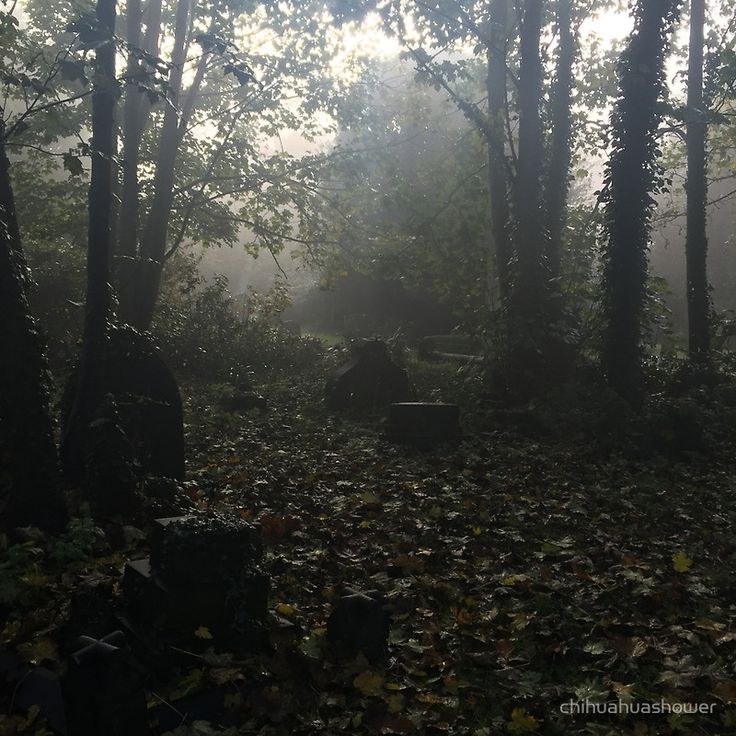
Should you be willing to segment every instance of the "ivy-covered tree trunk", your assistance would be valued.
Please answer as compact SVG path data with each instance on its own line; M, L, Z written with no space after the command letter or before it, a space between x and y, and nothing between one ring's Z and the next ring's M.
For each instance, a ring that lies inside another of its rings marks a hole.
M520 28L519 119L518 164L515 192L515 267L513 271L514 313L522 322L525 330L535 326L546 309L546 297L548 286L541 179L543 159L543 142L540 109L543 75L540 46L543 4L542 0L525 0Z
M706 170L706 141L707 127L703 94L703 65L706 0L690 0L690 17L686 142L687 151L686 216L686 260L689 350L691 360L706 364L709 358L710 338L710 304L707 274L707 244L706 221L707 185Z
M4 131L0 131L0 345L4 354L0 364L0 526L6 529L30 525L53 531L63 528L66 521L66 510L59 484L58 461L53 435L53 425L49 409L48 376L40 337L30 312L26 292L26 270L10 175L10 165L5 148Z
M553 279L559 276L562 252L563 233L565 224L571 154L572 121L571 111L573 80L572 75L577 45L575 35L572 29L572 0L558 0L557 7L558 46L555 81L552 93L552 103L551 116L552 130L549 166L546 188L546 208L548 237L547 244L547 258L550 275Z
M96 48L95 69L95 85L92 98L92 134L91 175L88 200L89 220L87 258L87 281L84 328L76 391L62 446L62 460L65 471L70 478L78 479L83 473L87 433L89 425L104 396L104 381L103 366L108 337L108 330L111 311L110 262L111 242L111 216L113 204L112 171L114 155L114 111L118 90L115 74L115 51L114 34L116 15L116 0L98 0L96 11L97 24L107 40Z
M605 216L608 238L603 255L603 301L606 324L602 348L602 364L610 386L633 404L640 400L642 384L643 326L647 284L647 254L649 243L651 214L655 203L654 195L659 181L657 130L661 117L658 102L664 90L664 67L670 33L679 8L679 0L638 0L634 10L635 26L618 65L619 93L612 119L612 153L608 164L605 184L607 196Z
M489 120L485 137L488 151L488 178L490 206L492 248L494 255L500 300L505 304L510 292L510 279L509 272L512 255L509 234L509 193L505 144L504 115L506 104L507 29L508 23L508 0L493 0L490 4L490 22L489 45L487 56L487 85Z

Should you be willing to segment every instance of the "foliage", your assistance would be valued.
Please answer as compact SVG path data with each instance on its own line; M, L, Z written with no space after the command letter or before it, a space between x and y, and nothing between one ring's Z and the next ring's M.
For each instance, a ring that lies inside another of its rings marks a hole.
M75 356L83 318L84 274L86 243L86 182L80 177L69 178L61 172L58 159L30 151L12 166L14 188L18 205L18 214L26 255L32 278L29 295L32 312L37 318L47 346L47 355L52 367L57 369Z
M0 609L15 610L19 607L34 605L44 598L44 589L49 574L61 570L69 570L75 565L87 559L94 553L99 553L101 548L100 543L104 536L101 531L90 518L82 517L70 520L65 530L56 537L46 537L36 530L31 540L7 546L9 541L4 537L3 559L0 563Z
M398 333L391 349L409 367L419 399L459 403L466 435L461 446L422 453L385 443L376 416L330 416L321 403L326 374L346 353L294 335L279 320L290 299L285 283L234 302L222 278L203 281L184 241L199 245L234 244L248 227L252 246L275 250L291 238L331 276L349 267L405 279L446 301L472 329L485 330L489 353L505 357L487 312L490 304L483 141L435 91L449 92L425 65L421 73L436 89L401 81L387 94L384 77L365 96L353 94L352 81L325 79L331 24L311 3L204 3L195 30L220 8L224 27L198 45L213 63L194 126L215 130L211 137L188 134L180 152L172 224L183 245L170 260L154 329L167 360L185 376L190 478L183 488L199 510L234 514L260 525L267 546L273 650L236 661L203 625L193 633L211 648L154 689L184 713L187 696L211 688L225 688L226 726L186 718L173 733L444 733L479 736L501 733L583 734L728 733L735 723L733 530L736 506L731 486L736 415L736 369L730 352L706 375L673 352L644 362L641 381L649 398L638 411L601 381L595 342L611 304L600 290L597 248L604 220L637 267L624 297L637 296L637 334L654 298L644 269L652 191L665 182L655 162L660 109L650 104L664 88L662 26L643 45L657 63L644 66L632 45L621 62L622 80L604 217L583 198L568 213L560 286L566 302L551 322L543 377L520 369L515 380L546 387L542 396L517 406L487 381L489 364L427 363L414 358ZM54 314L62 300L78 301L85 178L79 148L69 149L68 133L86 135L84 97L41 126L15 126L16 142L54 147L52 160L25 149L16 162L40 308L59 345L74 339L72 320ZM27 662L59 665L55 642L62 639L72 593L86 577L117 584L123 554L110 554L103 534L90 519L77 519L55 540L22 531L31 541L3 547L0 575L3 644ZM477 98L484 51L472 19L486 20L487 2L414 3L419 41L463 53L436 61L450 92ZM391 614L390 657L378 664L340 656L325 640L324 624L341 586L380 590ZM571 697L599 702L665 700L716 703L717 710L701 719L565 718L559 707ZM48 88L27 70L11 74L8 54L0 62L15 103L41 104L85 87L84 47L80 57ZM328 130L339 117L343 130L331 151L298 159L282 152L266 153L267 143L284 128L316 137L325 130L316 111L329 111ZM223 393L255 384L268 396L269 411L239 414L217 408ZM333 3L337 19L347 24L378 7L383 21L397 25L399 3ZM143 195L148 207L162 104L158 96L144 144ZM72 13L72 3L57 3L34 31L43 40ZM607 104L606 89L581 74L580 99ZM17 26L0 14L0 37L20 43ZM145 554L145 534L135 529L125 553ZM57 49L52 43L36 60L22 63L54 67ZM236 60L224 32L237 32L245 50ZM514 90L509 108L509 145L516 139ZM721 73L729 85L733 58L723 52ZM238 119L227 106L236 98L248 111ZM111 522L109 539L126 540L125 530ZM589 67L605 76L611 69L599 58ZM519 71L512 39L510 76ZM165 23L170 28L174 3L167 3ZM30 0L37 15L47 4ZM612 272L610 247L603 266Z
M268 708L252 697L240 712L259 724L274 716L291 725L310 712L330 729L360 733L384 729L426 730L451 718L453 733L502 732L576 733L637 734L645 724L667 733L666 719L562 717L558 706L571 698L608 702L625 691L637 702L667 700L719 703L712 714L682 727L721 734L732 715L727 694L732 654L727 619L733 575L724 571L721 554L731 560L729 528L735 510L722 473L729 461L726 447L716 462L703 456L642 458L613 451L603 458L590 443L562 446L560 426L554 438L531 441L497 428L468 438L458 450L416 453L384 444L367 425L325 415L312 407L321 387L313 387L287 426L271 429L268 443L256 445L267 420L256 417L224 427L217 412L203 414L204 425L195 429L199 486L210 508L234 508L263 525L271 569L277 570L271 606L302 628L297 638L278 638L275 655L266 659ZM393 620L388 661L375 668L360 660L339 658L319 637L337 586L344 582L363 589L378 588L386 596ZM450 387L453 368L431 366L424 385ZM462 402L467 415L478 403L470 392ZM632 415L625 403L610 391L607 400Z
M488 232L486 176L481 143L465 120L443 96L425 85L417 85L407 63L385 65L376 69L364 103L371 115L361 126L343 132L336 141L322 175L332 194L322 208L328 248L320 259L326 284L344 271L355 270L381 278L397 280L448 305L469 328L482 324L487 306L487 284L492 275L487 246ZM444 172L438 180L437 170Z
M158 341L167 360L183 372L203 376L216 376L227 370L224 357L233 352L238 333L238 322L232 307L225 282L219 277L207 285L196 270L196 260L189 256L181 256L175 261L176 271L172 269L164 286L164 297L159 306L152 330Z
M258 375L267 375L271 373L287 374L291 371L299 372L320 358L322 350L319 341L309 337L302 337L290 331L281 324L280 315L290 303L287 285L279 281L268 292L261 294L252 290L248 294L243 305L244 319L242 336L238 354L240 365L236 370L251 370Z
M697 702L716 703L713 713L690 718L678 732L727 733L733 718L733 642L728 619L734 586L732 532L736 509L729 485L732 445L707 443L709 455L680 450L646 457L609 445L607 455L593 444L592 424L575 436L568 425L549 423L546 436L521 437L511 422L483 425L487 405L476 369L409 361L421 398L460 401L467 435L462 446L421 453L386 444L369 423L328 415L318 406L325 374L290 371L283 386L268 383L272 416L239 415L234 422L198 389L189 390L191 480L185 488L200 509L235 514L261 525L266 547L266 568L272 576L273 651L238 659L200 630L209 648L153 690L184 713L190 696L222 687L228 695L224 724L183 721L178 732L205 733L224 729L300 731L305 718L338 732L426 732L447 721L458 736L492 733L640 734L645 726L663 734L671 731L665 717L566 717L558 707L570 699ZM90 574L113 585L118 579L122 556L110 558L103 547L88 555L96 533L90 522L73 522L64 538L84 563L70 567L49 559L55 543L32 543L14 553L13 576L39 573L35 596L18 598L3 634L5 645L25 657L52 657L71 591ZM324 623L341 584L381 590L391 615L390 658L370 666L361 657L341 657L324 639ZM599 391L598 410L608 405L607 417L622 412L621 427L637 419L616 393ZM736 407L736 381L713 386L713 401ZM564 423L571 412L572 387L560 400L558 418ZM704 404L701 396L678 389L689 412ZM673 364L669 406L679 403ZM250 688L241 695L233 687L245 679Z
M44 552L33 542L12 545L3 550L3 559L0 563L0 606L4 607L13 605L22 600L23 596L28 592L28 576L37 573L37 563Z
M289 304L288 289L283 283L277 284L266 294L251 292L240 304L236 304L229 293L225 279L218 277L207 283L196 271L196 259L184 255L177 260L178 272L171 272L153 327L153 331L168 362L183 374L214 382L230 380L247 386L249 374L281 373L302 367L317 359L320 353L319 343L292 333L281 324L279 316Z
M79 517L70 520L64 533L50 541L48 549L49 560L55 564L62 565L68 565L84 561L94 553L99 551L101 539L104 539L104 534L90 517Z
M359 50L352 49L319 2L289 5L284 3L194 3L189 25L185 81L190 86L172 103L173 65L165 58L125 41L121 23L114 43L134 66L123 74L125 99L136 96L152 106L145 116L138 181L142 222L151 214L162 141L162 120L173 104L182 106L171 203L165 206L169 240L160 247L165 260L184 242L207 246L245 242L251 252L280 250L287 241L311 247L317 241L304 239L318 197L316 174L321 157L273 150L273 142L288 133L312 141L333 131L337 120L355 119L361 114L349 96L361 63ZM21 162L34 152L44 154L54 165L46 165L45 180L70 177L76 188L86 180L90 149L89 134L90 57L100 36L90 15L81 14L77 3L59 3L48 13L45 0L29 0L24 9L29 23L22 34L12 13L4 14L9 45L16 44L14 59L2 80L12 104L5 108L8 130ZM162 36L173 35L176 1L163 0ZM33 227L42 209L29 207L27 221ZM119 233L138 229L129 217L120 224ZM127 290L120 289L121 309L127 304ZM122 269L128 262L124 259L116 264Z

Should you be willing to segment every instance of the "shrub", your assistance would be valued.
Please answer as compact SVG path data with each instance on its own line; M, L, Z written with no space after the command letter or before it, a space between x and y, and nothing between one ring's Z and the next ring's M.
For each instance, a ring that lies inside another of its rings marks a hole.
M280 315L290 303L287 285L278 283L266 293L251 291L240 305L236 305L228 290L225 277L217 276L208 283L196 272L196 261L190 258L179 264L178 273L173 272L163 292L153 331L168 362L179 371L191 377L216 382L228 381L240 385L248 382L250 376L278 373L304 368L322 355L322 349L318 340L302 337L289 331L280 321Z

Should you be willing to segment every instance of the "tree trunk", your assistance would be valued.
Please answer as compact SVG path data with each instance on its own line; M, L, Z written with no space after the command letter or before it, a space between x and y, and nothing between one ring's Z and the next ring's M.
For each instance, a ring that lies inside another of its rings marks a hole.
M144 94L133 84L129 82L125 95L123 110L123 179L121 195L120 219L123 224L117 242L117 255L126 259L134 259L137 254L138 224L139 218L139 191L138 174L141 138L143 131L141 116ZM127 0L127 11L126 34L128 44L134 47L141 47L141 32L142 12L140 0ZM137 78L143 69L133 53L129 53L126 73L129 78ZM121 267L123 274L127 272L127 267Z
M544 220L542 211L541 174L543 159L543 144L540 111L543 72L540 54L540 42L543 4L542 0L526 0L520 28L519 121L518 165L515 194L516 266L513 274L515 313L528 326L534 325L545 312L548 283L546 268Z
M25 284L25 261L23 256L3 130L0 139L0 316L0 341L4 354L0 366L0 475L4 476L0 493L0 526L6 529L30 525L53 531L59 531L66 524L66 510L59 484L57 453L53 438L53 425L49 409L48 376L40 337L28 305Z
M508 178L506 169L504 115L506 100L507 31L508 19L508 0L492 0L490 8L490 22L489 45L487 56L487 86L489 113L489 121L486 137L488 157L488 180L490 205L492 249L494 253L499 293L502 303L506 303L510 289L509 271L511 259L511 253L509 233Z
M576 51L576 41L571 24L571 0L558 0L557 9L557 21L559 41L555 81L552 93L552 135L550 157L546 191L546 208L548 239L547 244L547 258L550 275L553 279L559 276L562 252L562 241L565 222L571 155L571 138L572 134L571 109L573 81L572 74Z
M124 259L135 259L138 253L139 207L139 186L138 177L140 161L140 147L152 104L148 96L133 85L129 85L126 90L123 114L123 182L121 194L120 219L124 226L120 231L117 243L117 253ZM158 56L161 24L161 0L151 0L143 13L140 0L128 0L128 12L126 24L126 38L131 46L141 48L153 56ZM127 76L134 76L143 72L143 67L132 54L128 57ZM141 38L141 22L145 16L147 27L145 37ZM130 277L130 269L124 266L121 270Z
M687 297L689 328L689 353L692 360L704 364L708 363L710 342L709 327L710 305L706 263L707 259L706 209L707 193L706 162L706 146L707 124L705 115L703 95L703 60L704 48L705 0L691 0L688 76L686 142L687 152L686 215L686 253Z
M62 459L65 472L73 479L79 479L83 473L87 430L104 396L104 375L102 369L107 342L111 303L109 259L111 248L111 217L113 204L112 177L114 153L114 109L118 91L115 75L115 46L113 38L116 16L116 0L98 0L96 14L100 28L104 30L108 40L97 47L95 62L95 85L92 98L92 165L88 201L89 217L85 319L76 391L62 446Z
M150 327L159 290L173 196L174 173L179 142L179 118L177 109L182 87L182 82L191 0L179 0L176 14L174 44L172 55L172 71L170 77L170 98L165 110L160 139L154 182L154 191L150 211L141 237L140 259L137 265L133 288L121 294L121 309L123 318L138 329L145 330Z
M123 178L121 194L119 235L116 241L116 280L119 299L119 317L123 322L136 323L135 308L137 301L139 266L140 189L139 184L140 152L142 137L147 125L152 104L148 96L130 84L126 89L123 116ZM129 0L126 32L128 44L142 49L154 56L158 56L161 28L162 0L151 0L143 11L139 0ZM128 59L127 75L139 74L144 68L131 53ZM141 37L141 21L145 18L146 25L145 37Z
M612 150L606 177L606 222L608 239L604 252L603 282L604 314L606 322L602 351L602 363L609 385L633 404L640 401L642 385L642 336L647 283L647 257L651 217L659 175L656 133L662 115L656 106L664 88L664 67L669 35L678 10L679 0L662 0L657 3L638 0L635 10L635 27L619 62L619 95L612 119Z

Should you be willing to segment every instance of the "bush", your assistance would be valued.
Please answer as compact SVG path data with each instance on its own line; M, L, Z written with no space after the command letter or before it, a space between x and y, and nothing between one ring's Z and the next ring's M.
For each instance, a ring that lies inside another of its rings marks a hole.
M319 341L294 334L280 322L280 315L290 303L286 285L280 282L264 294L251 291L240 305L236 305L228 290L225 278L218 276L208 283L196 272L196 261L190 258L181 263L164 288L153 331L168 362L178 370L189 376L214 382L229 381L238 385L247 384L251 375L260 376L302 369L320 358L323 350Z

